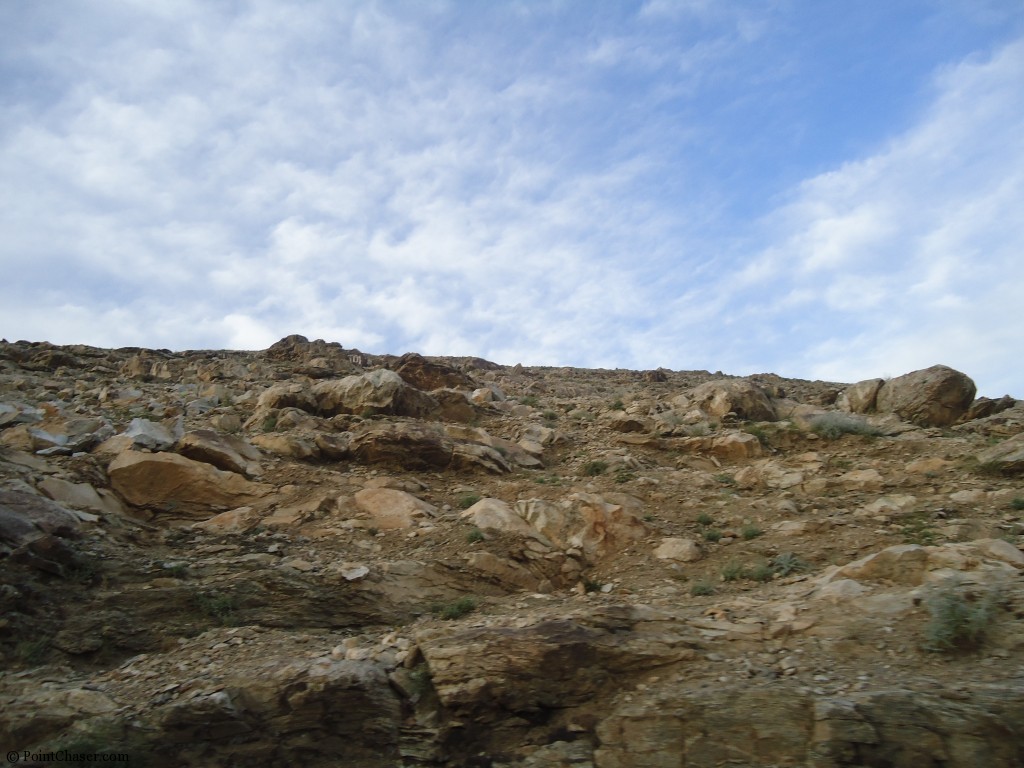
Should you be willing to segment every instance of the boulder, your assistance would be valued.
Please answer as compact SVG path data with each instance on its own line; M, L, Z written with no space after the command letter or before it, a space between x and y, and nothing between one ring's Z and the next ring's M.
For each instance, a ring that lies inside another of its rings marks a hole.
M376 413L421 418L431 416L438 411L439 405L431 396L407 384L398 373L383 368L359 375L349 376L342 379L318 382L312 390L318 412L323 415Z
M415 388L424 391L446 388L471 390L477 385L469 376L448 365L432 362L417 353L408 353L399 358L395 370L402 379Z
M271 486L251 482L232 472L219 470L208 464L171 453L148 453L126 451L115 458L108 468L108 473L113 489L127 502L137 507L150 509L167 518L206 519L217 507L232 508L252 503L272 490Z
M969 410L976 393L976 385L967 375L940 364L929 368L912 372L885 382L878 391L876 405L877 411L894 413L904 420L923 427L942 427L954 424Z
M710 381L695 387L672 399L672 403L677 410L686 411L697 408L709 416L721 419L732 412L738 419L756 421L776 421L778 416L769 396L763 389L747 379L727 379Z
M680 562L696 562L702 558L702 552L700 546L693 539L677 538L663 538L661 543L654 551L655 558L664 559Z
M369 517L373 527L383 530L409 528L414 526L420 521L437 515L436 507L404 491L385 488L367 488L354 493L353 500L357 508Z
M1011 475L1017 475L1024 474L1024 432L987 448L978 453L976 457L979 464L988 468L992 468L1004 474Z
M316 408L316 399L306 386L298 383L275 384L261 393L257 401L258 410L265 411L271 409L281 409L289 407L299 408L304 411L313 412Z
M498 531L528 537L539 538L539 531L519 513L504 501L492 498L484 498L472 505L462 513L461 517L483 531Z
M196 430L186 433L177 443L175 451L189 458L210 464L220 469L237 473L251 478L259 476L261 470L259 465L260 453L253 445L243 438L220 434L212 430Z
M178 438L172 431L162 424L141 418L134 418L122 434L131 438L135 446L156 451L166 451L173 447Z
M865 414L874 412L878 393L885 381L880 378L861 381L849 387L841 393L837 401L837 405L840 410L853 413Z
M392 464L408 470L439 469L449 466L452 460L454 442L433 425L410 422L374 423L353 431L349 445L349 451L359 462L369 464Z
M556 546L565 550L580 549L587 560L595 562L610 554L618 552L625 547L647 535L647 528L634 512L619 504L611 504L599 495L587 493L574 493L557 504L543 500L526 500L517 502L516 509L519 514Z
M320 450L315 439L291 434L268 433L252 437L252 444L268 452L279 456L301 460L312 460L320 457Z

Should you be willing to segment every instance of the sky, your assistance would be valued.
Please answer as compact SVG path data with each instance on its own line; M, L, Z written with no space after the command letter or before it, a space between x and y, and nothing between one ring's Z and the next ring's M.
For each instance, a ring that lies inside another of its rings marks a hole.
M41 0L0 2L0 335L6 339L176 349L261 349L295 332L377 354L475 355L506 364L717 371L851 382L945 364L971 375L983 396L1024 395L1024 4L1017 0L380 0Z

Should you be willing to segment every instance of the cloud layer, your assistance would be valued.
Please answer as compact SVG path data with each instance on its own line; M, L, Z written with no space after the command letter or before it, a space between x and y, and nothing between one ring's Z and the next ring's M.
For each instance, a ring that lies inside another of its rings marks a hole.
M0 12L3 42L0 130L0 257L5 275L0 330L7 338L178 348L262 348L291 332L376 352L479 355L508 363L720 369L850 381L944 362L970 373L986 395L1024 394L1024 374L1017 365L1024 328L1017 295L1024 283L1024 14L976 4L911 18L890 33L927 41L911 51L872 44L896 19L896 10L820 28L811 5L689 2L603 5L426 3L128 3L9 6Z

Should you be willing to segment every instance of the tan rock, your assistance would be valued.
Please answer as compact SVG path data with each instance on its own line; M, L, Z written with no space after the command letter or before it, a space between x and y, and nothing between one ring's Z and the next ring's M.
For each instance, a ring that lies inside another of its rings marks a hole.
M895 413L905 420L920 426L948 426L957 422L967 411L973 401L976 391L975 383L964 374L942 365L938 365L889 380L878 391L876 405L878 411Z
M210 464L220 469L237 473L251 478L260 476L261 470L258 462L261 457L259 451L244 438L219 434L211 430L204 429L187 432L177 443L176 452L192 459Z
M435 516L437 512L436 507L404 491L387 488L366 488L354 493L353 500L356 507L370 518L374 527L384 530L409 528L415 526L419 521Z
M260 523L261 515L252 506L245 506L223 512L205 520L193 524L192 528L210 533L227 533L244 532L252 529Z
M876 490L882 487L884 480L883 476L875 469L852 470L845 473L837 479L837 483L843 488L847 490Z
M350 413L360 414L368 412L417 417L425 417L436 413L439 407L437 401L425 393L407 384L398 373L384 369L378 369L364 374L346 377L342 379L318 382L312 389L319 413L326 415Z
M654 555L659 559L667 559L682 562L697 562L703 555L700 546L693 539L677 538L664 538L661 543L654 551Z
M538 537L541 532L504 501L493 498L484 498L472 505L462 513L461 517L482 530L495 530L528 537Z
M1024 432L1023 432L979 452L976 457L980 465L988 467L993 467L1003 474L1012 475L1024 474Z
M269 433L255 436L251 439L252 444L266 451L280 456L302 460L317 459L320 455L320 451L314 437L310 438L289 434Z
M763 389L747 379L727 379L712 381L699 385L672 399L672 403L678 410L687 411L693 408L698 408L709 416L720 418L732 412L740 419L756 421L776 421L778 417L775 409L769 397Z
M849 387L840 394L836 404L839 409L848 412L862 414L871 413L875 411L878 392L885 382L882 378L861 381Z
M413 387L426 392L445 388L469 390L476 386L472 378L452 367L445 364L433 362L416 353L407 353L400 358L395 370L402 379Z
M216 469L210 465L170 453L155 454L127 451L116 457L107 469L111 484L115 491L130 504L160 512L162 516L187 518L208 517L210 510L219 506L231 508L250 503L270 492L271 486L251 482L234 473Z
M954 463L938 457L927 457L908 463L905 467L905 471L911 474L925 474L941 472L950 467Z

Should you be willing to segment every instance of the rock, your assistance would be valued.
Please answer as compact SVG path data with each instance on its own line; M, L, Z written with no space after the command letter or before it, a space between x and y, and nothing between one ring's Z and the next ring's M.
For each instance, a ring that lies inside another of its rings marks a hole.
M113 489L125 500L136 507L149 509L166 518L208 518L215 507L232 508L249 504L270 492L272 487L251 482L234 473L216 469L210 465L170 453L149 454L126 450L107 467Z
M403 380L413 387L423 391L429 391L446 388L471 390L477 385L470 377L450 366L429 361L418 353L408 353L399 358L395 371Z
M437 512L437 508L404 491L382 488L370 488L357 491L352 498L356 507L370 518L373 527L383 530L408 528L414 526L420 521L435 516Z
M46 496L60 504L79 509L85 509L104 514L119 514L125 511L117 498L106 489L97 490L90 483L74 483L55 477L48 477L39 482L39 488Z
M168 428L161 424L142 418L135 418L130 422L128 427L122 434L131 438L135 446L156 451L165 451L171 449L178 439Z
M649 430L649 425L645 419L627 413L623 411L616 411L602 417L602 421L606 427L614 431L624 433L645 432Z
M863 470L852 470L841 475L836 481L841 488L848 490L876 490L882 487L884 480L883 476L875 469L865 469Z
M700 546L693 539L675 538L663 538L661 544L653 551L656 558L673 560L679 562L697 562L703 555Z
M495 498L483 498L462 512L461 517L483 531L499 531L527 537L540 538L541 532L509 505L505 502Z
M261 411L267 411L271 409L282 409L291 407L312 413L317 409L317 400L305 385L294 383L273 385L261 393L257 401L257 408Z
M873 413L876 409L877 396L879 391L885 383L884 379L877 378L861 381L851 386L842 392L837 401L837 406L840 410L853 413L864 414Z
M769 397L760 387L745 378L733 380L715 380L699 385L672 399L673 405L679 410L686 411L697 407L709 416L721 419L731 412L739 419L754 421L776 421L778 417Z
M30 493L14 490L0 490L0 541L12 547L20 546L48 535L67 537L74 536L80 524L78 518L70 511L50 500Z
M647 536L647 528L635 514L618 504L610 504L599 495L576 492L557 504L540 500L519 501L516 505L517 511L538 531L562 550L579 549L590 562L596 562L608 554L620 551L631 543Z
M438 402L424 392L408 385L397 372L384 369L378 369L364 374L351 376L338 380L323 381L314 385L312 392L316 400L318 412L324 415L377 413L421 418L435 414L439 408Z
M193 524L191 528L215 534L244 532L250 530L260 523L261 515L252 506L243 506L217 514L210 518Z
M966 414L962 417L962 421L968 421L983 418L997 414L1016 406L1017 401L1008 395L1004 395L1001 399L995 400L985 397L979 398L972 403Z
M301 460L313 460L320 457L320 450L316 439L290 434L271 433L254 436L251 441L254 446L279 456Z
M393 464L408 470L441 469L451 465L455 443L436 426L411 422L390 423L371 424L353 431L349 446L350 453L359 461L368 464Z
M438 403L437 417L443 421L466 423L471 422L476 418L477 411L464 392L453 389L439 389L430 391L430 396Z
M976 391L975 383L964 374L942 365L938 365L912 372L885 382L878 392L876 406L878 411L895 413L903 419L919 426L932 427L942 427L954 424L966 413L974 398Z
M1024 432L981 451L975 456L980 466L992 468L1005 475L1017 475L1024 474Z
M210 464L220 469L244 475L250 478L258 477L262 471L258 463L261 455L253 445L243 438L219 434L211 430L195 430L186 433L176 444L176 451L189 458Z

